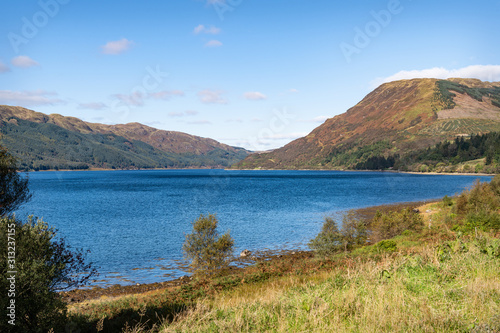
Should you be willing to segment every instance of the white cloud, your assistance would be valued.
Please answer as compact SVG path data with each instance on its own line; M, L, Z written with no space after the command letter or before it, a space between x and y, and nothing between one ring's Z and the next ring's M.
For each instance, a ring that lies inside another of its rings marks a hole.
M170 91L164 90L166 91L162 91L151 93L149 93L148 96L155 99L160 99L167 100L169 99L173 96L184 96L184 92L183 91L177 90Z
M192 121L188 122L188 124L201 125L207 125L211 124L211 122L207 120L198 120L196 121Z
M101 110L108 107L107 106L107 105L103 103L99 102L91 102L89 103L79 103L78 106L79 109L86 109Z
M475 78L484 81L500 81L500 65L472 65L462 68L449 70L442 67L436 67L428 69L419 70L401 71L395 74L385 78L377 78L371 82L371 87L376 87L383 83L399 80L419 78L434 78L438 79L459 78Z
M288 91L291 93L299 93L299 90L294 88L293 88Z
M223 45L222 42L221 42L217 40L212 40L208 41L205 45L207 47L219 47Z
M102 53L115 55L120 54L128 50L133 46L134 42L129 40L125 38L123 38L120 40L107 42L105 45L101 46L102 52Z
M54 98L57 94L53 92L49 92L41 90L31 91L22 91L0 90L0 104L7 104L11 105L28 107L29 106L52 105L54 104L63 103L62 99Z
M188 111L180 112L170 112L169 111L168 116L173 117L180 117L189 116L193 116L198 114L198 112L193 110L186 110Z
M201 91L197 94L201 102L205 104L227 104L227 100L226 100L220 96L224 93L224 92L220 90L213 90L208 89Z
M128 105L133 106L143 106L146 99L160 99L167 100L174 96L184 96L184 92L177 90L168 91L164 90L166 91L161 91L147 94L147 96L139 91L136 91L130 94L115 94L111 96L115 98Z
M207 27L201 24L194 28L193 33L196 34L204 33L205 34L211 34L215 35L220 33L221 31L221 29L214 26Z
M5 73L10 71L10 68L2 62L0 60L0 73Z
M128 105L135 106L143 106L144 104L144 97L142 93L138 92L135 92L131 94L116 94L112 95L119 100Z
M245 99L250 100L263 100L267 98L267 96L260 92L247 92L243 95Z
M12 65L22 68L27 68L37 66L39 66L39 63L32 59L28 56L24 56L23 55L15 57L11 60Z

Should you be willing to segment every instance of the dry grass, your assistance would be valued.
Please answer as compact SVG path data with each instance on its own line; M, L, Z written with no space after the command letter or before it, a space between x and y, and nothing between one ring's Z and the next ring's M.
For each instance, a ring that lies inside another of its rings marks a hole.
M304 279L293 277L282 278L267 284L242 286L230 293L217 296L215 299L200 301L194 308L178 317L172 324L165 325L161 332L322 332L330 331L341 332L443 332L468 331L479 325L485 325L494 329L500 330L500 318L494 316L500 313L500 260L485 255L471 244L467 253L453 253L451 258L441 261L435 248L428 245L419 255L388 255L378 261L353 262L353 269L339 269L314 275Z

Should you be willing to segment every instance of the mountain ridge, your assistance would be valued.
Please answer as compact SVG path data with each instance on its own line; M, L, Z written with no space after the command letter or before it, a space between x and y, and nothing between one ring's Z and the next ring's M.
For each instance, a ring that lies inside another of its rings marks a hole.
M182 167L226 167L244 158L249 153L245 149L226 145L209 138L204 138L181 132L162 130L138 123L110 125L86 122L76 117L68 117L57 114L45 114L21 107L0 105L0 129L3 136L0 143L11 151L21 162L25 169L37 169L35 161L46 161L39 163L42 169L63 168L67 165L71 168L147 168ZM102 156L97 162L93 155L96 151ZM68 144L70 136L75 145ZM105 155L116 155L111 159ZM80 149L77 143L86 147Z
M452 139L456 136L491 132L500 130L500 82L485 82L475 79L413 79L395 81L382 84L367 95L358 103L344 113L328 119L304 137L297 139L282 147L271 152L250 155L233 167L241 169L264 168L269 169L349 169L375 155L385 155L402 153L413 150L425 148L446 139Z

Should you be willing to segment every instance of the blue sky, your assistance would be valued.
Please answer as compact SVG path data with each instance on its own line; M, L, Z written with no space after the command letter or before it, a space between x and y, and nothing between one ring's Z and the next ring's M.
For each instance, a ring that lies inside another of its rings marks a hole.
M18 105L48 114L55 113L108 124L138 122L161 129L180 131L217 140L227 144L257 150L276 148L310 132L327 118L344 112L359 101L379 84L390 80L418 77L473 77L490 81L500 81L500 19L500 1L477 1L373 0L369 1L295 0L206 0L114 1L52 0L26 1L4 0L0 17L0 104Z

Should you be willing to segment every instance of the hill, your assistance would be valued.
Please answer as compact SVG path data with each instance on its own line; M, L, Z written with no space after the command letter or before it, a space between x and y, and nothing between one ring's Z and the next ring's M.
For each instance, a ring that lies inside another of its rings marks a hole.
M226 145L211 139L199 137L180 132L160 130L138 123L111 125L85 122L77 118L54 114L48 115L20 107L0 105L0 130L1 134L0 145L5 147L20 160L21 168L27 170L104 168L123 169L154 168L217 167L225 167L237 162L249 155L245 149Z
M327 120L308 135L298 139L277 150L251 155L233 167L245 169L263 168L270 169L353 169L360 163L364 163L371 157L377 156L402 155L429 147L445 140L451 140L457 137L491 132L500 130L500 82L485 82L475 79L451 79L447 80L429 79L414 79L397 81L383 84L370 93L359 103L344 113Z

